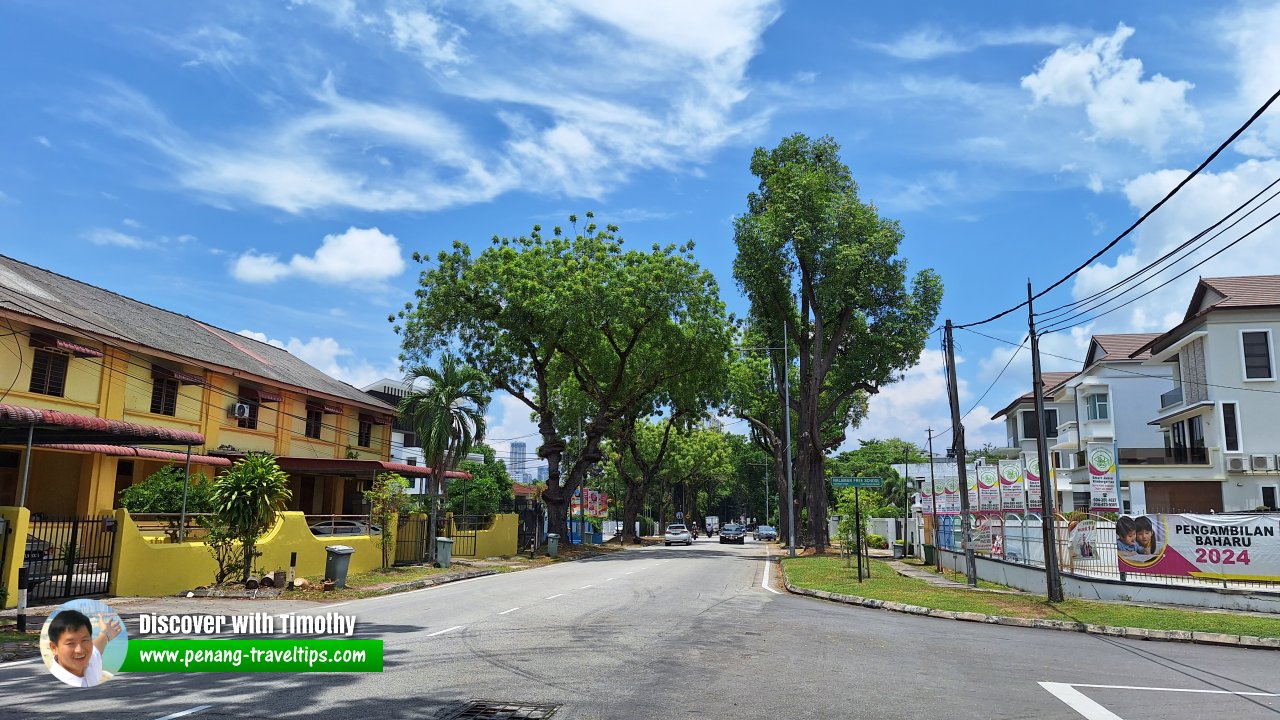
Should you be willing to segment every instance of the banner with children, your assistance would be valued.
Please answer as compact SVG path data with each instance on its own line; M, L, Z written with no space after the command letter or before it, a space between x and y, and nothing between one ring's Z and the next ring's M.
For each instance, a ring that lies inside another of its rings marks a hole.
M1280 517L1273 515L1206 515L1171 514L1167 515L1121 516L1116 523L1118 569L1122 572L1205 578L1280 582Z
M1022 462L1017 460L1000 460L998 464L1001 504L1001 509L1008 512L1022 512L1024 508Z
M976 468L976 483L978 490L978 498L977 511L981 513L998 513L1001 509L1001 503L999 479L997 467L993 465L981 465Z
M1115 455L1112 445L1108 443L1088 443L1086 448L1087 462L1090 479L1090 512L1100 513L1105 512L1119 512L1121 508L1117 482Z
M1025 487L1027 495L1027 506L1030 511L1039 512L1042 507L1042 495L1040 463L1037 453L1026 453L1024 458L1025 470Z

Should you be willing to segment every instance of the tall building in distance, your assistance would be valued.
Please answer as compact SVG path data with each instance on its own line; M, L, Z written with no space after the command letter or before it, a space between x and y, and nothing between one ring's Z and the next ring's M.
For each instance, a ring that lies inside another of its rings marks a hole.
M546 466L539 466L536 471L536 480L543 483L547 482L549 475L549 468Z
M519 441L511 442L510 449L510 473L512 480L520 482L526 482L526 443Z

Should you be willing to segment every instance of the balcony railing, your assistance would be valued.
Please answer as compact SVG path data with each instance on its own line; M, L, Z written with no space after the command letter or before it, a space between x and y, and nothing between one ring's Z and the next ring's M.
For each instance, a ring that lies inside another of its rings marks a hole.
M1119 465L1209 465L1208 449L1204 448L1127 448L1121 447L1118 453Z
M1161 409L1166 408L1183 402L1183 389L1180 385L1171 390L1160 395Z

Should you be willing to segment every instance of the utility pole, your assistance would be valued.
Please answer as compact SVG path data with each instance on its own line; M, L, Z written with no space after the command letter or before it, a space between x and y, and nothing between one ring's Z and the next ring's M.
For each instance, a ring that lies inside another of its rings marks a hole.
M1053 495L1057 492L1051 483L1052 473L1045 470L1052 466L1048 455L1046 417L1044 405L1043 386L1037 335L1032 304L1033 297L1031 281L1027 281L1028 306L1028 320L1033 376L1033 393L1038 432L1036 441L1041 484L1042 538L1048 602L1054 603L1063 601L1064 597L1058 565Z
M976 564L972 544L971 513L968 502L968 483L965 453L964 427L962 423L958 395L958 386L954 353L953 326L949 318L945 326L945 335L948 393L952 420L953 450L957 463L960 488L962 534L962 544L966 562L966 573L968 584L973 587L977 586Z
M908 536L907 523L909 516L909 508L908 487L909 467L908 465L910 453L909 448L904 446L903 476L902 481L903 505L904 512L902 524L903 557L906 558L908 554Z
M932 429L928 427L928 449L930 465L930 482L933 529L934 549L936 565L936 569L941 573L942 567L939 540L939 525L936 507L936 482L934 472L934 459L932 447Z
M788 545L790 557L796 557L795 531L794 494L791 443L791 427L789 393L789 343L787 322L784 317L784 335L783 340L784 366L783 389L784 393L783 410L785 425L786 466L787 489L788 527L789 532Z

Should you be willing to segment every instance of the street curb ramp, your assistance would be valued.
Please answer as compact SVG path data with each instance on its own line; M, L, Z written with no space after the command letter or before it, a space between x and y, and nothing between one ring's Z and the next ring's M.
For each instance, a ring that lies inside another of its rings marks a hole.
M896 602L828 592L795 586L787 578L783 571L784 586L788 592L844 604L951 620L1036 629L1066 631L1121 638L1171 642L1178 642L1272 650L1280 650L1280 638L1233 635L1229 634L1107 626L1068 621L1000 616L925 608Z

